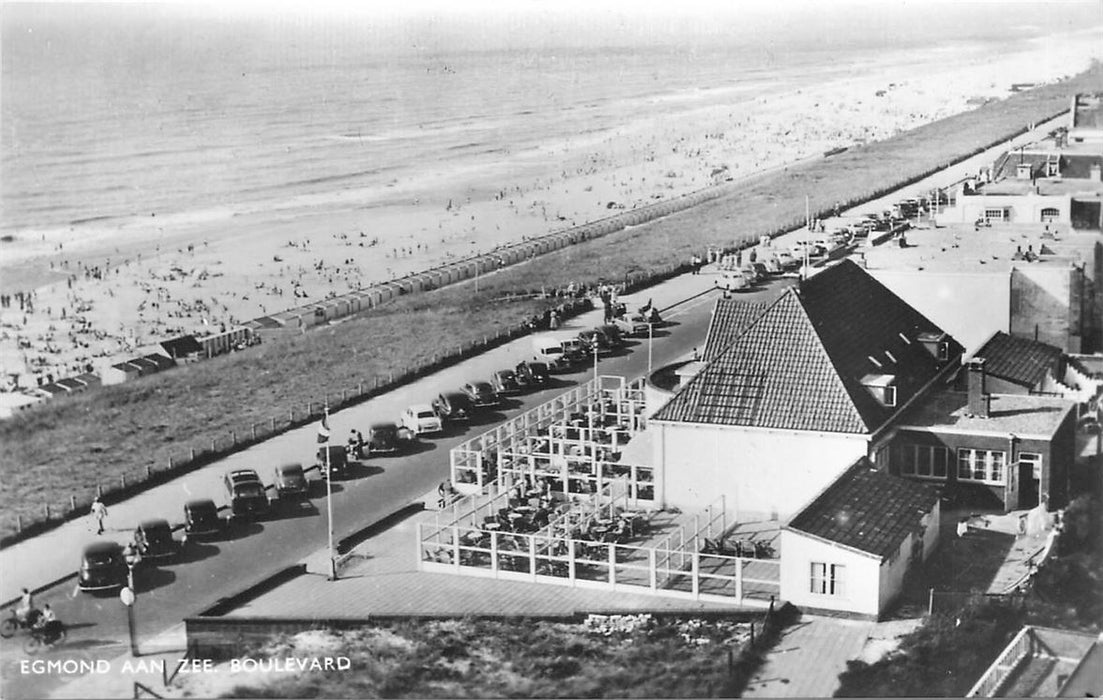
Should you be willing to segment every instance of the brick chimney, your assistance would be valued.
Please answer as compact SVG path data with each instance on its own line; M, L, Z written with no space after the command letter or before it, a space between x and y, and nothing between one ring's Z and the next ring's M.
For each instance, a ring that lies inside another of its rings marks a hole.
M968 375L968 413L972 416L984 418L989 418L990 397L986 390L986 372L984 366L985 362L984 358L973 358L967 363Z

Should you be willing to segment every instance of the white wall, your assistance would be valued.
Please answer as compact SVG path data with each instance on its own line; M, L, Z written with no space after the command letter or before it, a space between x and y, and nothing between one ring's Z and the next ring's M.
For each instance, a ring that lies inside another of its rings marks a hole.
M729 516L744 521L764 519L787 519L867 452L867 436L739 428L727 426L705 426L654 421L654 463L658 468L658 498L667 506L675 506L686 511L699 511L724 495Z
M997 331L1010 332L1010 272L974 273L870 269L870 274L898 296L962 344L968 355L978 349Z
M781 531L780 597L796 606L856 613L876 617L879 612L880 558L862 554L788 530ZM843 596L838 596L811 593L811 566L813 562L842 565L846 567Z
M1043 209L1052 208L1058 210L1058 216L1052 221L1059 224L1071 224L1071 196L1041 195L1031 192L1020 195L1008 195L983 194L959 196L955 207L943 210L936 218L941 223L961 223L970 224L984 217L986 208L1010 208L1009 219L1004 223L1041 223L1041 213Z

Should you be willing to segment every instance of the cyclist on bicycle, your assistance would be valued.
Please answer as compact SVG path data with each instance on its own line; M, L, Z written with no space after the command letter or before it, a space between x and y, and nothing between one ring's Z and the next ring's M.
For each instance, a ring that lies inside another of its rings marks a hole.
M27 626L32 626L40 615L39 611L34 608L33 596L27 588L22 588L22 592L20 600L15 612L20 624Z

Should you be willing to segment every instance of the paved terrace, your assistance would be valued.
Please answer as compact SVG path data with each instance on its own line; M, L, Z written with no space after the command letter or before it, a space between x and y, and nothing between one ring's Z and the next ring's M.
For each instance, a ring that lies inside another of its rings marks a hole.
M733 611L732 604L659 597L616 590L580 589L557 585L489 579L418 571L417 524L429 525L436 519L436 512L428 512L406 520L354 549L337 581L327 581L328 553L322 550L309 561L307 573L267 593L229 613L228 617L324 618L346 619L391 615L431 616L494 615L538 616L592 612L666 612Z

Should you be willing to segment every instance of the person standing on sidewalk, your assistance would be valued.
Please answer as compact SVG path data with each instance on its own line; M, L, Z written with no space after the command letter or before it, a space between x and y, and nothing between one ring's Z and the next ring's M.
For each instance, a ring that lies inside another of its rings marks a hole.
M98 527L97 534L103 534L104 530L103 520L107 515L107 509L98 496L94 500L91 506L91 516L96 519Z

